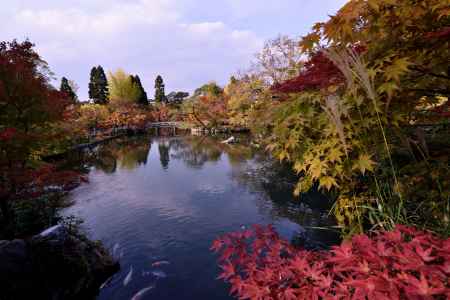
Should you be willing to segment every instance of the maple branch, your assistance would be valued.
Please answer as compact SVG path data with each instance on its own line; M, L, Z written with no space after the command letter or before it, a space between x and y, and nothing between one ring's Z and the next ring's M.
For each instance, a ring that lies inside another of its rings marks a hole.
M419 67L415 67L413 66L409 68L411 69L411 70L419 72L425 75L428 75L433 77L440 78L448 80L450 80L450 76L445 75L441 74L437 74L435 73L429 72L425 69Z
M197 116L195 112L195 108L193 105L192 109L192 113L195 119L201 124L203 128L209 129Z
M450 89L407 89L407 91L422 92L426 95L428 95L433 96L437 94L450 95Z

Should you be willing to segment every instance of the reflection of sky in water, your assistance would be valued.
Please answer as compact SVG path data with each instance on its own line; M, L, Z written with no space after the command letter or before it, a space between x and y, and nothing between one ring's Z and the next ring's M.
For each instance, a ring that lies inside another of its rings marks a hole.
M89 175L90 184L81 186L70 194L76 204L68 209L66 213L78 215L85 220L85 226L93 237L101 240L111 249L117 242L124 253L121 271L110 286L102 291L99 299L130 299L134 293L154 282L155 278L145 275L152 271L151 262L164 258L172 264L162 267L169 277L157 280L155 289L148 293L149 299L230 299L226 285L216 279L218 270L215 257L209 250L212 240L223 233L240 229L242 225L274 223L282 235L289 238L305 231L300 225L324 226L330 224L321 211L313 210L306 206L291 202L292 190L276 182L274 178L280 178L279 174L272 174L263 168L264 164L249 148L242 145L232 146L222 145L208 138L197 137L151 140L147 138L114 141L97 149L98 155L91 160L93 167ZM131 265L136 273L130 284L124 287L122 282ZM320 232L310 231L310 238L321 240L326 243L331 237Z

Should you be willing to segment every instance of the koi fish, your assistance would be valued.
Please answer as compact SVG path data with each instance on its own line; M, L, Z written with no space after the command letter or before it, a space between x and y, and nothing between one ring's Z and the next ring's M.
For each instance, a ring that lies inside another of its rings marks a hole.
M124 287L125 286L129 284L129 283L132 279L133 272L133 268L131 265L130 270L123 282Z
M152 271L152 273L155 277L160 278L165 278L167 277L166 273L160 270L155 270L157 271Z
M120 246L120 245L119 243L115 243L113 247L112 254L113 257L116 257L116 254Z
M110 284L114 276L114 275L110 277L100 286L99 290L100 288L100 290L104 288Z
M135 294L132 298L131 300L137 300L141 299L143 295L149 291L154 288L154 285L150 285L152 286L147 287L143 289L142 289Z
M153 263L152 264L153 267L164 265L166 265L170 264L170 262L165 260L161 260L163 261L157 261Z

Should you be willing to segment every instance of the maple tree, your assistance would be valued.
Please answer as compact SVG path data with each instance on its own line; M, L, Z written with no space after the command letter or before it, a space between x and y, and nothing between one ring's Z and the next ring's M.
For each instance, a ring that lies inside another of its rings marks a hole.
M289 162L298 174L299 180L294 193L299 196L316 186L325 193L331 193L335 202L333 212L344 236L376 228L392 229L396 223L416 224L446 235L450 232L450 177L448 143L448 124L450 113L449 98L449 7L445 0L351 0L326 21L314 25L311 32L299 41L281 36L266 43L250 71L232 78L224 90L212 83L197 89L192 98L183 105L185 121L209 129L216 127L228 128L233 126L251 129L259 143L278 159Z
M445 1L429 0L420 2L405 0L354 0L349 2L326 22L315 24L311 33L304 37L300 43L306 61L300 66L298 76L272 86L275 99L264 99L255 112L265 113L267 120L261 123L263 136L268 143L267 149L280 159L291 162L300 177L296 190L297 195L307 191L316 183L324 191L333 190L337 195L334 213L345 235L361 232L372 226L391 228L397 223L417 223L445 234L449 232L450 225L448 152L436 140L449 138L444 126L448 122L449 70L448 32L449 8ZM421 123L431 124L437 133L434 139L421 127ZM268 109L273 110L269 115L263 111Z
M284 82L275 84L272 88L275 91L285 93L301 92L308 90L316 90L329 87L329 86L343 84L345 79L342 73L336 65L321 51L314 53L310 59L305 63L298 76Z
M218 86L215 82L211 82L195 90L192 98L183 102L183 110L189 121L190 122L207 129L211 129L225 125L227 123L228 119L227 101L222 88Z
M231 125L246 128L250 128L256 122L252 115L255 106L265 93L265 83L258 77L260 76L246 74L240 78L232 78L229 84L225 87L224 92L228 114L228 120Z
M392 231L375 232L370 235L357 235L337 246L333 246L329 251L310 251L295 247L279 236L271 225L266 227L255 225L253 229L226 234L213 242L211 250L220 253L219 260L222 271L219 278L231 283L231 293L241 299L414 299L445 299L450 297L450 239L441 239L428 232L418 230L414 227L398 226Z
M50 77L51 73L45 61L34 51L32 42L26 41L20 43L15 40L11 42L0 42L0 49L0 184L0 210L3 220L8 227L14 218L11 208L12 201L25 197L37 197L44 191L46 186L58 181L63 185L76 181L74 174L66 172L60 173L52 166L42 163L40 157L46 150L51 143L59 138L58 131L54 130L55 124L63 121L66 116L64 112L72 100L68 95L57 90L50 85Z

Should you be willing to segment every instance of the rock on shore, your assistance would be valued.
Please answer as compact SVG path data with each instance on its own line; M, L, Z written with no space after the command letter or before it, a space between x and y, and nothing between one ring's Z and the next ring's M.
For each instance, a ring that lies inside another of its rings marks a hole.
M71 231L61 225L57 225L27 240L0 241L0 300L43 299L59 300L94 299L101 284L119 269L119 265L98 242L92 242L82 235Z

